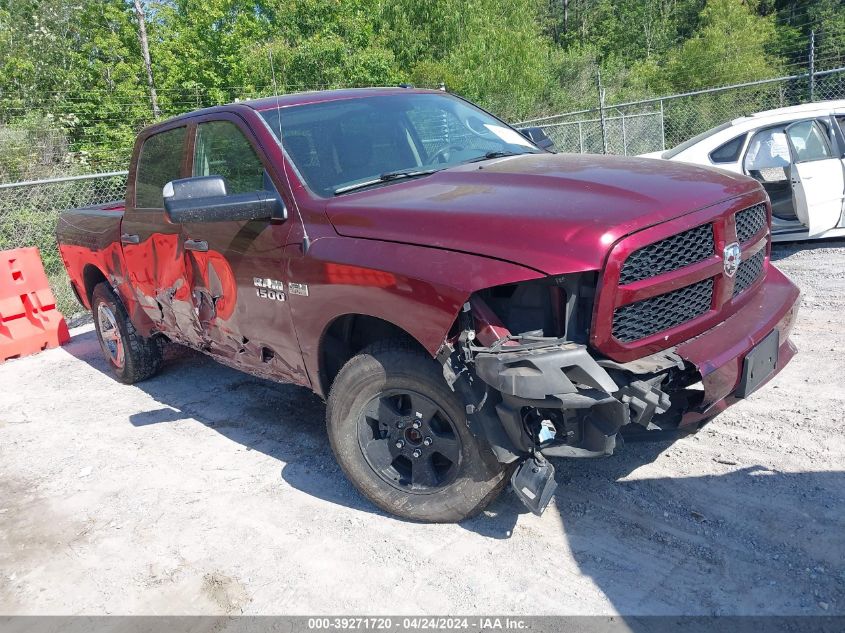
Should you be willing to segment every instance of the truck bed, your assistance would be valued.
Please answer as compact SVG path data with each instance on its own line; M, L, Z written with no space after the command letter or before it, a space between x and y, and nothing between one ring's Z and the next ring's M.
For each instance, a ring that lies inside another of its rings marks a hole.
M56 235L58 247L77 297L85 308L89 308L87 295L91 288L86 288L86 269L90 272L92 266L99 271L114 271L122 261L122 254L120 248L120 231L125 205L124 201L120 200L91 206L64 211L59 217L56 229Z

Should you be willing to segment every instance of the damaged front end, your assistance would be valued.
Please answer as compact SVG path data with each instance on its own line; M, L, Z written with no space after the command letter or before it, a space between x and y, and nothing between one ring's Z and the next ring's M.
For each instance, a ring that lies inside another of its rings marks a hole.
M695 391L688 388L701 379L672 349L628 363L619 363L596 355L587 348L587 331L592 301L593 278L590 274L524 283L505 291L478 293L464 306L458 322L458 330L441 353L445 378L466 403L467 422L471 430L488 443L499 463L516 464L512 477L513 489L529 509L538 515L544 511L555 489L554 468L545 457L595 458L611 455L621 440L623 427L631 425L643 432L664 429L693 403ZM512 334L511 326L523 327L532 323L540 327ZM511 301L498 301L507 294Z

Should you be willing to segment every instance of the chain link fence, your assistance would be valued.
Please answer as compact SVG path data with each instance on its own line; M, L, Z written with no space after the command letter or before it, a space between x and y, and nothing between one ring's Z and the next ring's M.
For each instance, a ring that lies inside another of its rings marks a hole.
M788 76L736 85L600 107L523 121L515 125L519 127L539 126L544 129L560 152L635 155L667 149L722 123L758 112L815 101L845 99L845 67L826 71Z
M670 148L725 121L764 110L814 101L845 99L845 67L831 70L777 78L768 80L588 109L516 123L517 127L542 126L561 152L635 155ZM25 162L38 168L36 177L42 179L0 184L0 250L26 246L38 246L60 310L68 317L80 312L67 279L55 242L55 229L58 216L63 210L123 199L125 192L126 172L75 175L43 179L44 175L62 174L61 143L52 137L47 151L37 139L21 137L17 147ZM74 164L63 168L73 172L84 170L84 165ZM0 181L8 178L0 168ZM11 146L3 142L4 151ZM33 160L25 152L33 153Z
M58 309L69 318L80 312L81 308L76 301L57 249L55 234L57 218L63 210L100 204L125 198L126 172L108 173L5 184L0 184L0 250L29 246L38 247L52 289L56 297Z

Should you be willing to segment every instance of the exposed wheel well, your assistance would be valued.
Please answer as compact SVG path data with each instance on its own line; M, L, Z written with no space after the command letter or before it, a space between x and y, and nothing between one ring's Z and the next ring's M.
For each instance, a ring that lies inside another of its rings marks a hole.
M326 330L321 340L319 356L320 373L319 378L322 395L327 396L334 380L340 370L349 359L366 347L380 340L395 339L405 339L424 349L410 334L392 323L372 316L356 314L348 314L335 319Z
M89 307L91 306L91 299L94 289L99 283L108 281L108 280L101 270L92 264L88 264L83 271L83 278L85 297Z

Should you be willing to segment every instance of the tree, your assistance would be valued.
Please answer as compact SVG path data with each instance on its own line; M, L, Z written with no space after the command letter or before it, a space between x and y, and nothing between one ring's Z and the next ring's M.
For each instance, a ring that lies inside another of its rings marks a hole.
M160 113L152 70L149 48L146 29L144 12L140 0L134 0L134 7L138 23L138 35L146 73L150 93L150 97L153 115L156 119L160 117Z
M754 4L736 0L708 0L698 19L699 26L680 46L669 51L662 60L647 60L635 66L632 72L634 81L653 94L679 92L775 77L783 70L784 60L777 55L778 31L774 16L761 16L755 10Z

